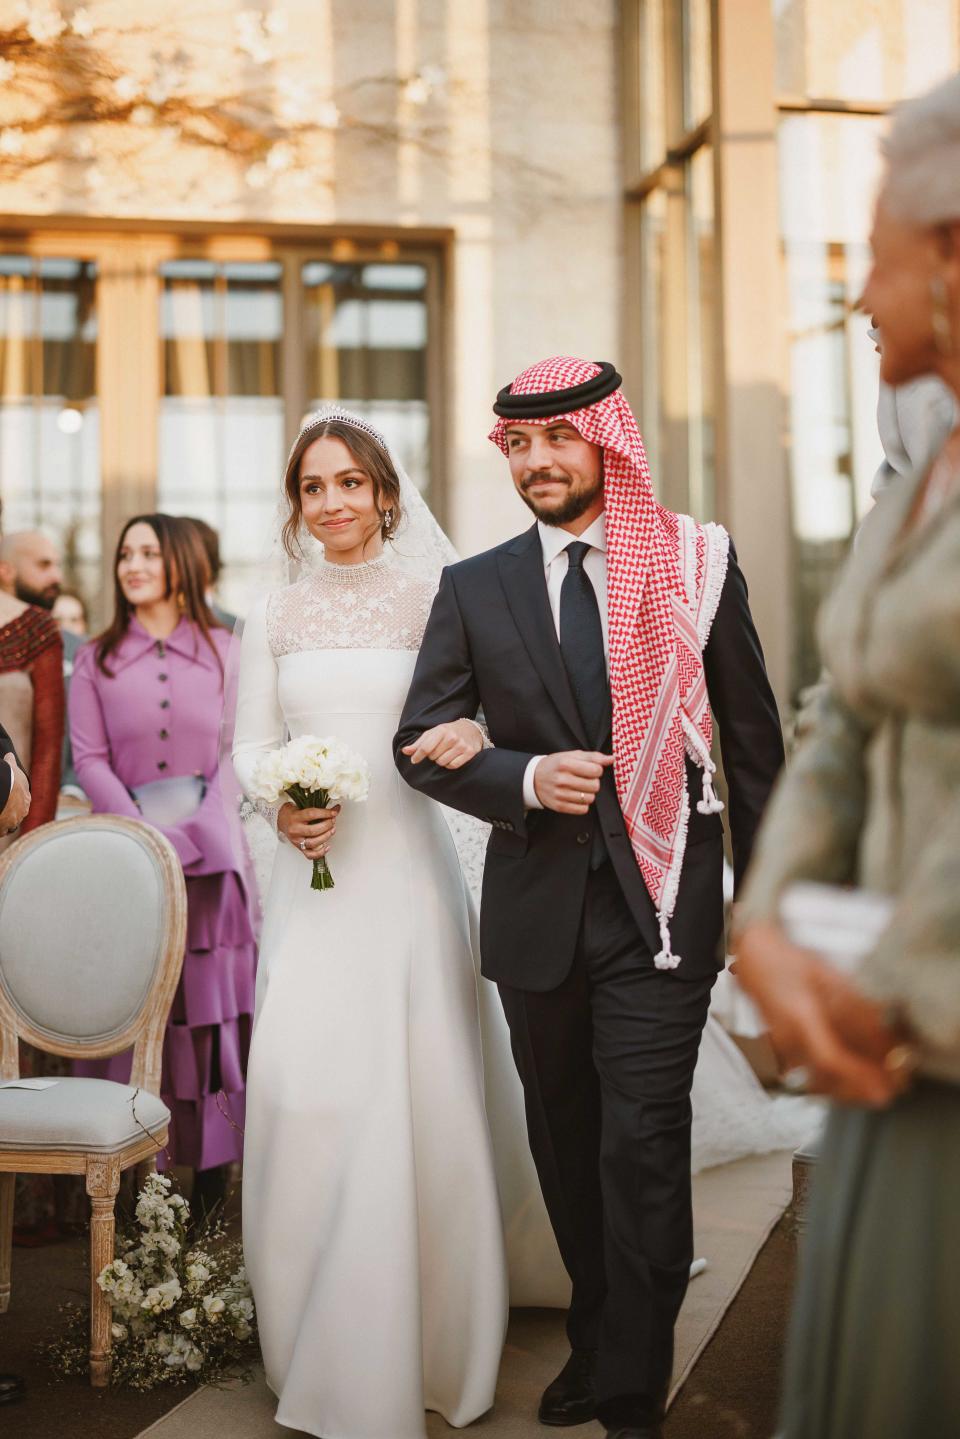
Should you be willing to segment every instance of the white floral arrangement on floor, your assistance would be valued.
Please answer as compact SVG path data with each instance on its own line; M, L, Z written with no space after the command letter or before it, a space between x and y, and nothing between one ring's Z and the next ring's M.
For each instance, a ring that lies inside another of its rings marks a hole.
M248 1378L255 1353L256 1327L254 1304L242 1260L242 1243L228 1239L221 1219L213 1218L191 1233L189 1204L164 1174L149 1175L138 1197L134 1222L118 1235L115 1258L96 1279L111 1304L113 1353L111 1384L147 1390L168 1383L195 1381L211 1384L230 1378ZM64 1374L79 1374L87 1371L89 1311L72 1310L67 1336L52 1344L47 1352Z
M337 737L319 738L310 734L292 738L286 745L263 754L256 767L251 797L273 806L289 800L300 809L313 808L326 809L345 801L364 802L369 794L370 772L367 761ZM314 859L311 888L320 891L335 887L325 856Z

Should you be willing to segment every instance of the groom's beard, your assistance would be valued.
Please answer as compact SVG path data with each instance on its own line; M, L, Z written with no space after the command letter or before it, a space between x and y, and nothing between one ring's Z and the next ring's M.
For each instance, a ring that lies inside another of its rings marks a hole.
M521 499L541 522L549 526L563 526L580 518L592 505L603 490L603 476L598 477L595 482L584 484L582 488L575 488L575 483L567 474L551 472L547 477L541 472L528 475L521 481L519 491ZM532 497L527 491L545 478L567 487L567 495L558 501L544 503Z

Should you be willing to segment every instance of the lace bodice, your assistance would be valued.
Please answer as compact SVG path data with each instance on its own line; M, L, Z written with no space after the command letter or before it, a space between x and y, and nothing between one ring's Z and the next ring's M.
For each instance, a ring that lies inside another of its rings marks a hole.
M303 579L269 596L266 608L266 626L269 645L274 657L321 649L365 649L418 650L435 592L435 584L405 572L389 549L374 560L358 565L338 565L321 560Z

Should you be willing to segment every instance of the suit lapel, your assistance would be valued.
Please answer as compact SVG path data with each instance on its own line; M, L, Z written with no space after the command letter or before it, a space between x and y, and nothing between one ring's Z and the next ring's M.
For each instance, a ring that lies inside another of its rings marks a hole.
M561 715L586 748L590 747L568 677L557 637L547 591L539 532L536 524L497 555L501 581L511 613L531 660Z

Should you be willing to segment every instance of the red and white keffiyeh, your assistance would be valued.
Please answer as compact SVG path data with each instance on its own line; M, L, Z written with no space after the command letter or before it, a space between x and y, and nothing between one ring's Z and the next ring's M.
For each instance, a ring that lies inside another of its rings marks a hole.
M634 853L658 916L662 948L655 958L657 968L674 969L681 959L672 952L669 923L675 907L686 844L689 810L684 761L687 754L703 770L703 793L697 809L708 814L723 808L713 789L712 723L702 655L715 616L727 570L729 538L724 528L666 510L656 499L639 428L620 389L582 409L516 423L546 425L565 419L587 440L603 447L608 586L608 619L615 784ZM511 395L549 393L582 384L601 373L598 364L569 357L554 357L526 369L510 386ZM500 419L489 436L506 455L506 420Z

